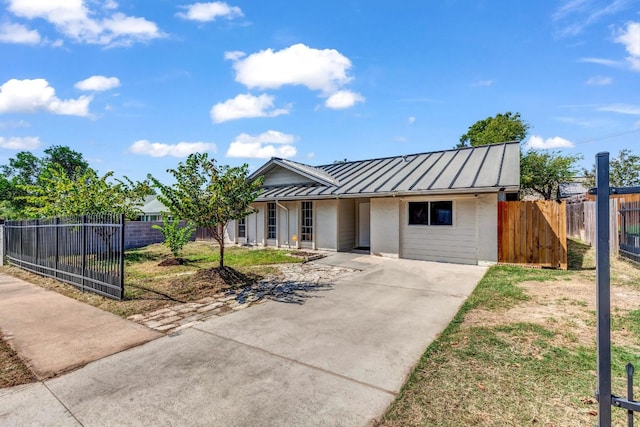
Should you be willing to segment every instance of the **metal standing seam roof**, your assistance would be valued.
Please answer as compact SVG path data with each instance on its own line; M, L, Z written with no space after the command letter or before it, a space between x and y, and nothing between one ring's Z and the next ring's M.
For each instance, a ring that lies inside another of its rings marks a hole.
M301 184L266 186L256 201L279 200L291 200L346 197L424 194L435 194L498 191L502 189L509 191L518 191L520 183L520 143L514 142L458 149L366 160L345 162L314 167L289 160L273 158L254 173L251 178L262 175L278 165L297 172L317 182L317 184Z

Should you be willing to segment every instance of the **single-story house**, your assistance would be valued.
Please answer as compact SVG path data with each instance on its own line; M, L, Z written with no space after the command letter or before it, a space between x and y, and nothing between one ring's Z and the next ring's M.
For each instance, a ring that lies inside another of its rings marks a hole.
M272 158L252 174L250 180L264 175L264 190L253 205L256 212L241 220L230 222L227 233L229 240L234 243L289 248L306 248L339 251L361 250L372 254L389 257L483 265L497 262L498 250L497 201L517 197L520 181L520 147L517 142L357 161L348 161L319 166L312 166L281 158Z
M139 220L144 222L157 221L162 221L162 213L169 210L157 199L157 195L150 195L145 197L144 203L142 207L140 208L141 212L139 216Z

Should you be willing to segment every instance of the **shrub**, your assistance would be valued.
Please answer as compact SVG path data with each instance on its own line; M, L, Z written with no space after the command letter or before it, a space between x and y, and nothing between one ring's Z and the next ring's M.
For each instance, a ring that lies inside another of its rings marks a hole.
M164 245L170 248L174 258L178 258L180 252L190 240L192 235L195 230L195 226L190 223L186 223L184 227L180 227L180 221L176 219L169 220L167 217L163 217L163 226L153 225L152 227L161 231L164 237Z

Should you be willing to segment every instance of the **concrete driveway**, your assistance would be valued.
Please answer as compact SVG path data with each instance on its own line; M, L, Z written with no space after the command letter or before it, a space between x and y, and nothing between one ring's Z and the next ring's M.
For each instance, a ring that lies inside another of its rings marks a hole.
M209 321L174 336L169 336L95 362L75 372L41 383L0 390L0 424L132 425L311 426L363 426L384 413L428 344L445 328L487 269L480 267L391 259L340 253L315 262L355 268L360 270L344 276L331 287L320 287L305 294L303 304L268 302Z

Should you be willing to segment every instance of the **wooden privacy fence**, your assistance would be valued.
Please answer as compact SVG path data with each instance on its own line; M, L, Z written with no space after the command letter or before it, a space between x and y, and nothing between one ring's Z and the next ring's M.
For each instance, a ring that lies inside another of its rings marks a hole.
M553 201L513 201L511 202L498 202L498 263L515 264L542 267L567 269L566 211L564 202L560 203Z

